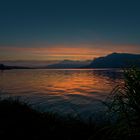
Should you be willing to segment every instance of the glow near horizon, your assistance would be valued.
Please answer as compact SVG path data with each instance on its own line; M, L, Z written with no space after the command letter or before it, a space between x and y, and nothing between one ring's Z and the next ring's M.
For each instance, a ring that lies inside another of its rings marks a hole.
M83 43L79 44L72 44L74 45L62 44L50 45L44 46L46 45L38 46L24 47L20 47L14 46L16 47L10 46L0 46L0 60L62 60L66 59L73 60L91 60L94 58L106 55L110 53L116 52L121 53L140 53L140 46L136 45L132 45L114 44L86 44Z

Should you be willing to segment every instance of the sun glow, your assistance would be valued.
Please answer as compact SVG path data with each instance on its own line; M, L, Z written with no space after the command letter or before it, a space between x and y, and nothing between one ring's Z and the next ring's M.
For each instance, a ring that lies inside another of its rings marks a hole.
M121 52L136 53L140 53L140 48L139 46L131 45L125 45L107 44L86 44L62 45L57 44L55 45L48 45L32 46L34 45L27 47L17 47L5 46L7 47L0 46L0 60L62 60L66 59L75 60L87 60L102 56L106 55L113 52Z

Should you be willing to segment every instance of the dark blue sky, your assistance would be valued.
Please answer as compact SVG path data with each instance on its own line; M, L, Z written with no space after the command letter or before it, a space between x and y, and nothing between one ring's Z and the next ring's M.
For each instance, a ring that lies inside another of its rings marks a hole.
M93 0L48 0L44 1L38 0L39 1L31 0L4 0L0 2L0 44L23 44L35 42L63 43L83 42L110 41L110 42L140 44L140 2L133 0L129 1L129 0Z
M37 0L1 0L0 3L0 47L8 46L29 47L30 45L43 43L52 44L66 44L89 43L105 43L122 44L137 45L139 48L140 42L140 0L77 0Z

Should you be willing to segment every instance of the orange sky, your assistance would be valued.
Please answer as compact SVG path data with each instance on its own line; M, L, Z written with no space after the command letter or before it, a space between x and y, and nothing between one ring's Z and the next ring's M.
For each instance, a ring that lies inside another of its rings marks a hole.
M140 53L140 46L135 45L131 45L109 44L86 44L82 43L84 44L76 44L70 45L66 44L48 45L33 46L27 47L22 47L0 46L0 60L62 60L66 59L77 60L87 60L92 59L96 57L103 56L113 52L134 53Z

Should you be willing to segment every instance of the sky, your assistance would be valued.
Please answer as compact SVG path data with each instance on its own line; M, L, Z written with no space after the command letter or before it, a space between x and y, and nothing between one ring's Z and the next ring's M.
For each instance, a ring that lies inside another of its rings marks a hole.
M77 60L86 60L105 55L115 52L132 53L140 54L140 1L138 0L27 0L1 0L0 3L0 60L62 60L66 59Z

